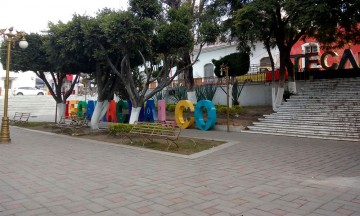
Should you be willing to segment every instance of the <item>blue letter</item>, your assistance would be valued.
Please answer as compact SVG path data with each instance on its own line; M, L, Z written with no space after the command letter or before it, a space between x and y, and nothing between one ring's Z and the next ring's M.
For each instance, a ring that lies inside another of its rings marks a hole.
M216 122L216 110L214 105L211 101L207 100L199 100L196 105L194 114L197 127L201 130L208 130L214 126ZM205 107L207 111L207 120L205 123L203 116L203 108Z

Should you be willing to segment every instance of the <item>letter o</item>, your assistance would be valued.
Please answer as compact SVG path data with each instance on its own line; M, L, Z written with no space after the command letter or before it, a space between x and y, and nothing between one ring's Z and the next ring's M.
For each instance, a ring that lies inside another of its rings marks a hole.
M208 130L212 128L216 123L216 110L214 105L211 101L207 100L199 100L195 108L195 113L194 113L196 125L201 130ZM207 120L205 123L203 116L203 108L206 108L207 112Z
M194 105L188 100L180 100L177 104L175 110L175 120L178 126L181 128L185 129L190 127L194 122L194 117L192 117L189 119L184 120L183 111L186 109L190 109L191 112L194 112Z

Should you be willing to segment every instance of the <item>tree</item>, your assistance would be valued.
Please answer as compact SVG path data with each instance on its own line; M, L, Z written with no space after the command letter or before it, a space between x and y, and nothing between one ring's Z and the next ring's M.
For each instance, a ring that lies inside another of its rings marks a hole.
M15 46L12 57L12 62L10 66L12 71L32 71L42 80L43 80L57 104L58 115L56 119L60 120L60 116L64 115L65 107L65 101L70 95L73 89L78 76L76 76L72 83L70 88L67 92L63 93L61 88L63 84L67 74L76 73L76 71L68 72L72 70L61 69L61 67L66 67L60 62L55 61L51 62L49 58L49 36L32 33L26 37L30 45L27 49L23 50ZM55 88L54 90L46 77L46 73L50 73L54 83ZM5 54L2 52L1 60L3 65L5 65ZM4 43L1 47L4 48Z
M167 12L168 19L171 21L176 21L181 23L187 26L191 30L192 36L196 46L202 46L206 43L215 43L220 33L219 18L218 14L211 10L210 5L212 1L208 0L203 0L197 1L193 0L177 1L162 0L163 4L167 6L169 9ZM188 66L184 71L184 80L188 95L188 99L196 103L196 98L194 89L193 66ZM192 59L192 54L195 46L192 46L187 48L183 53L177 67L184 67L184 65L190 65L194 62Z
M257 40L262 41L267 49L273 45L271 44L276 44L280 54L280 77L279 86L275 102L275 109L281 102L283 97L285 81L285 71L288 70L289 74L289 86L291 91L296 92L296 88L294 80L294 74L293 65L290 58L290 52L293 45L299 40L307 36L312 36L318 39L322 43L329 46L335 45L342 46L351 40L355 43L359 43L359 2L355 0L349 0L345 1L339 0L302 0L298 1L288 0L254 0L236 12L235 24L240 42L245 47L248 42L252 43Z
M225 56L218 60L213 59L212 62L215 66L214 72L217 77L221 78L225 76L225 74L221 72L221 65L226 65L229 67L228 72L229 76L232 77L240 76L245 74L248 72L250 65L250 57L248 53L242 53L236 52L238 53L233 53Z
M117 11L105 10L98 14L96 18L91 19L83 24L86 37L93 46L95 59L102 63L103 67L107 67L111 68L111 73L116 74L121 80L132 103L132 113L130 119L130 123L134 123L138 118L140 110L145 101L151 98L165 87L169 85L173 80L177 76L190 67L197 61L198 55L193 62L182 62L182 56L194 46L193 37L188 26L178 20L168 17L160 16L161 8L160 2L156 0L138 1L140 0L131 0L129 11ZM137 86L132 71L142 65L143 73L143 82L141 86ZM149 93L149 85L156 81L158 86ZM176 71L169 76L169 71L176 66ZM99 113L95 107L93 118ZM203 45L201 43L200 50Z

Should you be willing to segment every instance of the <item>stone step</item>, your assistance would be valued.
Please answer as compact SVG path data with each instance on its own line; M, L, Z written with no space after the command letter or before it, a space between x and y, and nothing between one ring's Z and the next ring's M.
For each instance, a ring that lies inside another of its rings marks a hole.
M356 133L360 134L360 132L359 128L353 127L351 126L341 127L329 125L330 126L314 125L308 125L310 124L302 125L289 123L289 124L282 123L266 122L254 122L254 126L269 128L276 128L276 129L280 128L280 129L284 128L302 130L326 131L337 132Z
M270 115L264 115L264 118L261 119L275 120L273 119L284 120L290 120L309 121L330 122L359 122L360 120L360 118L348 117L336 117L312 116L305 116L287 115L282 116Z
M331 140L346 141L359 142L360 140L360 138L348 138L344 137L328 136L311 135L307 134L295 134L297 133L292 134L280 132L264 131L246 130L240 131L244 133L262 134L269 135L282 136L286 136L304 138L309 138L320 139Z
M276 113L289 112L296 112L300 113L313 112L319 112L336 113L343 112L356 113L360 113L360 108L342 107L333 107L317 106L319 107L312 106L298 107L294 106L292 107L283 107L278 109L280 110Z
M279 113L276 113L272 114L272 116L277 117L289 117L287 118L294 117L302 117L315 118L315 117L319 119L322 118L330 118L339 119L347 118L360 119L360 112L358 113L354 113L342 112L338 113L334 112L330 113L326 113L306 112L283 112Z
M301 125L320 126L329 126L329 125L341 127L343 126L345 127L349 126L350 127L359 127L360 129L360 119L357 120L359 121L339 121L339 119L329 120L331 119L324 119L321 121L317 121L313 119L290 119L272 118L259 118L260 123L267 123L286 124ZM253 122L255 123L253 124L257 123L259 122Z
M290 96L290 98L305 98L310 99L315 98L315 99L319 98L334 97L341 99L342 98L351 98L353 97L360 98L360 92L353 92L335 93L331 93L330 91L330 93L308 94L299 94Z
M48 95L44 95L46 96L10 96L8 102L8 117L12 117L13 116L15 112L30 112L32 116L47 115L55 115L56 105L56 103L52 96ZM68 100L84 100L84 96L77 96L73 95L68 98ZM0 97L0 113L1 117L3 114L4 100L3 96L1 99Z
M339 98L333 98L330 96L332 98L323 98L319 99L309 98L291 98L287 99L288 102L295 101L299 102L302 101L318 102L322 100L327 101L339 101ZM347 99L343 99L343 101L359 101L359 99L355 98L345 98Z
M354 138L358 139L360 138L359 136L360 134L357 132L337 132L331 131L311 130L306 130L292 129L286 128L288 129L278 128L268 128L253 126L248 126L249 129L252 130L260 131L265 132L274 132L288 134L292 134L311 135L328 137L330 136L339 138L343 137L344 138Z
M360 104L360 100L359 102L351 101L339 101L337 104L335 101L327 102L298 102L292 101L290 102L283 102L279 108L282 107L290 107L307 106L317 106L315 105L322 106L334 107L339 106L359 106Z
M360 103L352 104L336 104L338 105L332 104L289 104L285 103L279 107L279 110L286 109L326 109L335 109L354 110L359 110L360 108Z

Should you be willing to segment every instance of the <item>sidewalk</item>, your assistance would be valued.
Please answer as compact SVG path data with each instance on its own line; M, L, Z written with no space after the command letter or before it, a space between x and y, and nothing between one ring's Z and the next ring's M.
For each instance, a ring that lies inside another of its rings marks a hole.
M242 133L230 133L217 131L183 130L181 135L201 138L237 141L237 144L196 159L186 159L109 144L63 136L42 133L11 127L12 144L0 144L0 215L122 215L126 216L137 215L165 215L170 216L191 215L198 216L213 215L217 216L228 215L244 216L265 215L353 215L360 215L360 144L352 142L341 142L325 140L261 135Z

